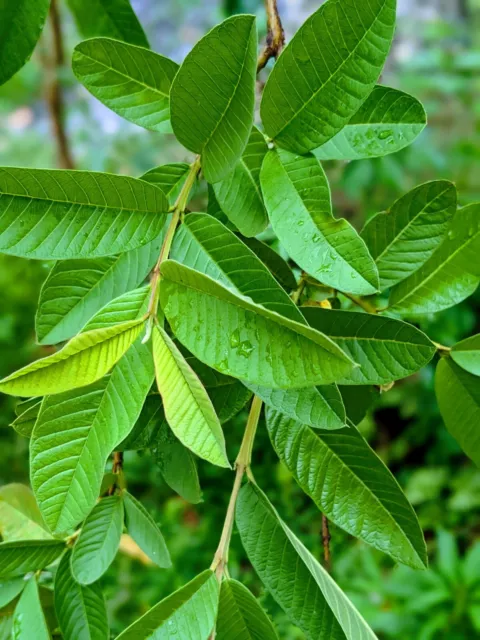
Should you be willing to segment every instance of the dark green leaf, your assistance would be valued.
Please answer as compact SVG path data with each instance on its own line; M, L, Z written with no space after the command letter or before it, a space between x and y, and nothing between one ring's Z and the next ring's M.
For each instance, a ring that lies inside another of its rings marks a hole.
M157 566L167 568L171 566L170 556L162 534L158 526L152 517L139 501L134 498L135 497L125 491L124 496L125 516L127 531L139 546Z
M175 135L184 146L202 156L202 169L207 181L213 183L220 181L235 167L244 150L253 125L255 90L257 35L254 15L236 15L215 27L195 45L184 61L173 83L171 91L171 121Z
M476 376L480 376L480 334L477 334L466 339L456 344L451 351L451 357L458 365L466 371Z
M357 386L338 386L339 390L341 394L347 418L354 425L358 425L366 416L368 411L380 393L378 387L370 386L369 387L363 386L360 391Z
M62 552L65 548L65 543L57 540L20 540L0 543L0 580L17 576L23 575L31 571L35 571L43 569L51 564Z
M297 283L294 274L285 260L273 249L267 244L255 238L242 238L243 242L250 248L270 271L275 278L287 291L291 291L297 287Z
M23 589L26 583L23 576L15 578L8 580L2 581L0 584L0 609L2 609L18 596Z
M41 400L37 398L32 398L19 403L18 403L17 407L24 407L24 410L18 413L16 419L11 424L15 431L24 437L30 438L37 419L41 404Z
M152 448L156 443L160 428L165 420L161 398L159 394L150 394L147 397L136 422L134 426L128 435L121 444L117 446L117 449L122 451L129 450L139 450Z
M243 385L240 381L235 380L232 384L217 387L209 389L208 393L219 419L222 424L228 421L241 411L252 396L252 392Z
M41 604L37 583L35 577L31 577L26 584L21 596L16 606L13 621L12 639L19 640L50 640L50 635Z

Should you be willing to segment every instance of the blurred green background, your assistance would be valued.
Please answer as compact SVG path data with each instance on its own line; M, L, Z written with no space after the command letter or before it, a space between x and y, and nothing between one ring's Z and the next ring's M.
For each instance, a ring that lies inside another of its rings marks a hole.
M480 545L473 546L480 533L480 472L464 456L443 425L433 394L433 365L380 396L360 429L396 476L417 511L428 541L431 570L421 573L393 565L391 561L332 526L333 574L382 639L465 640L480 637L480 587L471 587L480 572ZM384 159L346 163L327 163L337 215L347 216L359 228L368 216L387 207L406 190L428 179L443 178L456 182L462 205L480 199L480 0L399 0L399 19L396 40L382 82L414 94L424 102L429 116L429 126L412 147ZM128 452L125 467L130 491L146 505L162 527L175 564L171 572L140 565L139 561L120 553L103 581L114 636L156 602L209 565L216 549L233 478L226 472L200 462L204 502L193 507L170 492L149 454ZM66 128L77 168L111 171L135 176L158 164L191 159L172 137L150 133L124 121L94 100L74 78L68 62L79 36L64 1L60 2L66 61L59 74L66 102ZM29 64L0 90L0 165L56 167L56 147L45 99L52 43L48 28ZM180 62L203 32L233 12L257 13L261 39L265 34L265 18L262 0L133 0L133 4L154 49ZM0 255L0 377L45 353L35 344L34 318L39 289L50 265ZM318 558L322 557L321 515L301 492L286 469L279 464L261 424L254 453L254 474L279 510ZM480 330L479 293L454 309L420 319L419 325L433 340L449 345ZM28 481L28 443L7 426L12 421L14 401L0 397L0 484ZM234 534L230 571L258 594L278 625L281 639L304 638L290 624L271 598L263 591ZM288 38L322 2L318 0L279 0L279 6ZM246 415L242 414L225 426L230 456L233 460L239 445ZM205 206L205 194L200 190L196 197L197 207Z

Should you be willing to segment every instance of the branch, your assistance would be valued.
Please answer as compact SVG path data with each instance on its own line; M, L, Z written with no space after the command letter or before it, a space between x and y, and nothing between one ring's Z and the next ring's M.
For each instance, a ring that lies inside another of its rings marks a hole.
M117 451L113 453L112 473L118 476L123 472L123 465L124 457L123 452ZM115 491L118 486L118 478L114 483L113 483L108 492L108 495L114 495Z
M257 66L257 73L266 66L268 62L272 57L277 58L283 49L285 42L285 36L282 24L277 5L277 0L265 0L267 16L267 36L265 46L258 59Z
M331 572L331 560L330 543L331 537L329 529L329 523L327 517L322 513L322 538L324 554L324 561L325 567L328 572Z

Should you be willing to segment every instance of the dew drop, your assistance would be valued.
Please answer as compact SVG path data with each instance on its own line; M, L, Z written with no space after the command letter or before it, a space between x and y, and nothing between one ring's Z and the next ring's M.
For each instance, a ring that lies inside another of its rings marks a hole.
M384 130L386 131L381 131L378 135L379 139L384 140L385 140L392 137L393 135L393 134L392 130Z
M238 349L238 355L242 356L243 357L249 357L252 352L254 348L250 341L242 341Z
M230 337L230 344L232 348L235 348L239 346L240 342L240 333L238 328L233 331L233 332Z

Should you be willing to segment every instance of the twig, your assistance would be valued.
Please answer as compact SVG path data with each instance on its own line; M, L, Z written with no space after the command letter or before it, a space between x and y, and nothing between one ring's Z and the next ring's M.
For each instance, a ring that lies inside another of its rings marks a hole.
M360 307L368 313L377 314L378 312L377 308L368 301L345 292L340 292L349 299L355 304Z
M277 6L277 0L265 0L267 16L267 36L265 46L258 59L257 66L257 73L266 66L268 62L272 57L277 58L283 49L285 42L285 36L281 20Z
M322 538L324 554L324 561L325 567L328 572L331 572L331 558L330 545L331 537L329 529L329 523L327 517L322 513Z
M65 60L61 24L60 17L56 0L52 0L51 4L49 17L51 26L53 50L53 54L49 61L48 76L46 98L51 119L53 131L57 148L58 165L62 168L67 169L74 169L75 166L64 124L64 119L65 113L63 92L59 79L59 74L64 64Z
M123 472L123 466L124 456L123 452L117 451L113 453L112 473L118 476ZM108 496L114 495L115 491L118 486L118 481L115 481L110 488L108 492Z

